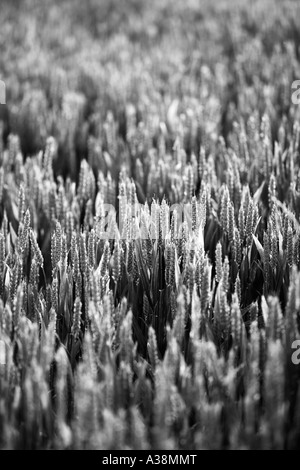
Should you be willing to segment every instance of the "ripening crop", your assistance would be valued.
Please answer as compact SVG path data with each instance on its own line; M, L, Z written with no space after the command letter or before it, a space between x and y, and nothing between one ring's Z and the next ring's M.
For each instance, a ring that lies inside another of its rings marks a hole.
M0 22L1 68L6 82L8 104L0 106L0 449L160 449L164 450L235 449L294 449L300 447L300 352L294 351L300 336L300 106L291 102L291 84L300 74L300 39L295 19L300 12L297 1L273 2L225 0L216 3L178 0L82 2L78 0L46 3L25 0L15 15L13 2L4 1Z

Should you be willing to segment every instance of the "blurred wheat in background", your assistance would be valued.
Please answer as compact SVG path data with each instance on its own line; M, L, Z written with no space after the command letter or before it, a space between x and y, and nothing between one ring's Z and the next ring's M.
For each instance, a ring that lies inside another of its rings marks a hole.
M6 83L6 105L0 106L0 443L1 449L185 449L294 449L300 446L300 366L292 361L293 343L300 338L300 106L292 102L292 83L300 77L300 3L292 0L221 0L217 2L190 0L114 0L14 1L2 0L0 26L0 79Z

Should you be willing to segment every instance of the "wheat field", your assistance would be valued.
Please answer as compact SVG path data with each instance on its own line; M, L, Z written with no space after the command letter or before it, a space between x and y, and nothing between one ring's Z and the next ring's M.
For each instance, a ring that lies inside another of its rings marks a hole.
M160 0L15 1L1 0L0 37L0 78L6 84L6 104L0 105L0 449L197 450L210 449L300 449L300 106L292 83L300 78L300 3L293 0L236 1Z

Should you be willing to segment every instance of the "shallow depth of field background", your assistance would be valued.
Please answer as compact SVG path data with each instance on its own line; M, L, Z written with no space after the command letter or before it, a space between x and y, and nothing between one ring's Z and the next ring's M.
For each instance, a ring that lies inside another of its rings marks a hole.
M300 446L300 366L292 362L293 344L300 336L300 122L300 105L292 104L292 81L300 79L300 3L295 0L278 1L123 0L0 1L0 79L6 82L6 106L0 106L0 341L5 350L0 362L0 448L19 449L293 449ZM172 204L184 205L190 216L179 221L169 208ZM115 207L117 216L105 213L105 203ZM142 206L138 214L132 208L139 202Z

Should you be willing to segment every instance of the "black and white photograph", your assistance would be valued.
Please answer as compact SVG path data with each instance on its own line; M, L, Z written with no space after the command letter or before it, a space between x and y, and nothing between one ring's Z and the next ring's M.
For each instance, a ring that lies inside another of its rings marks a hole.
M300 450L300 0L0 0L0 450L100 450L96 465L123 465L130 468L146 465L200 465L203 450Z

